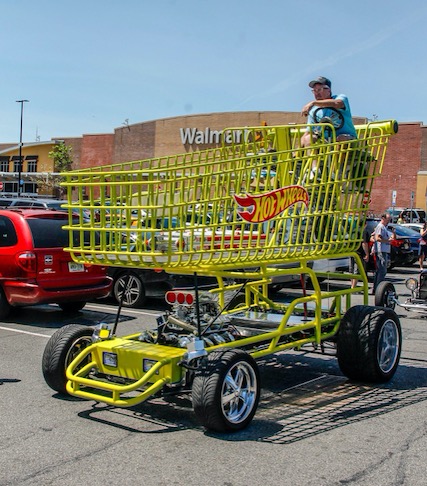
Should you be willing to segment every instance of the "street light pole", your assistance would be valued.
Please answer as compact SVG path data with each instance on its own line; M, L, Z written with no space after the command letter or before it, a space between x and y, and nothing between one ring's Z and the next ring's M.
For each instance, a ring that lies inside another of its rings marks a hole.
M20 128L20 134L19 151L18 172L18 189L17 193L18 197L20 196L21 192L21 184L22 162L22 141L23 119L23 107L25 102L29 102L29 100L28 100L22 99L24 100L16 100L16 102L21 104Z

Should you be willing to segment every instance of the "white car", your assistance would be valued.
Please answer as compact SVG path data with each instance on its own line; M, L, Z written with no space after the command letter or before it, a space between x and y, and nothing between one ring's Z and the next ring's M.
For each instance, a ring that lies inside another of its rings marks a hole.
M349 271L349 266L350 264L349 257L345 257L343 258L335 258L315 260L313 262L313 269L317 272L334 272Z

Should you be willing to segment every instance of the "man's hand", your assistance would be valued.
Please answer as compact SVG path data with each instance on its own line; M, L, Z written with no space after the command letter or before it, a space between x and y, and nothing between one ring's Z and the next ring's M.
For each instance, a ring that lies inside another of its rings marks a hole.
M312 101L308 103L302 108L301 113L304 116L308 116L308 114L311 109L315 104L315 103L316 102Z

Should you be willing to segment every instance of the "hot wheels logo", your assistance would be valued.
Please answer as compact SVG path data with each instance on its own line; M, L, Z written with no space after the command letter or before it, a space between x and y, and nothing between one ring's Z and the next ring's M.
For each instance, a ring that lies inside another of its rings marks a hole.
M303 187L298 185L294 185L285 187L263 194L253 196L249 195L241 196L234 195L235 200L241 207L252 207L252 211L238 211L238 214L245 220L252 223L260 223L271 219L278 215L290 206L299 202L303 202L307 207L309 198L307 190Z

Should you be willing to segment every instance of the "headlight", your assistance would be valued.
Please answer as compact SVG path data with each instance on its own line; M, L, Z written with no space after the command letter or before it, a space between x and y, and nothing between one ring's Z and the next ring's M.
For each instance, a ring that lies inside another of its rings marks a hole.
M103 363L105 366L116 367L117 367L117 354L109 352L103 352Z
M145 373L149 371L157 362L157 361L150 359L143 358L143 370ZM157 370L156 374L160 373Z
M408 278L405 283L406 287L410 290L412 291L416 290L418 286L418 282L417 279L413 278Z

